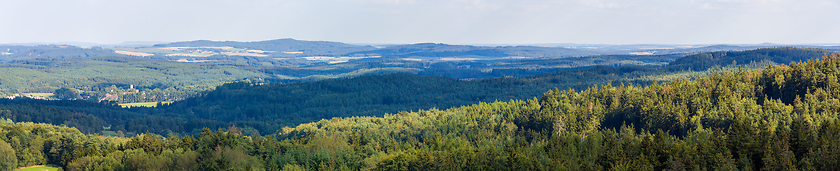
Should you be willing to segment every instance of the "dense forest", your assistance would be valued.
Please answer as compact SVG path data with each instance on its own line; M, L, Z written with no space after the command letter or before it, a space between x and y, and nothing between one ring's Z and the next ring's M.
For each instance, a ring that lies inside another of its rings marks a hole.
M50 57L11 60L0 62L0 95L4 96L15 95L22 93L53 93L56 89L65 88L76 91L81 99L107 100L122 103L171 101L181 100L212 89L223 83L249 79L253 82L291 83L295 82L358 77L358 76L397 73L406 73L427 76L442 76L461 79L478 79L509 76L520 77L560 70L570 70L598 66L644 66L656 68L667 64L668 72L677 72L691 70L702 72L711 67L738 64L762 66L775 63L813 59L832 52L820 49L790 48L770 48L746 51L712 52L693 54L639 55L610 55L558 58L499 59L473 60L419 61L387 58L358 59L334 64L324 61L314 61L299 59L278 59L262 57L225 56L221 55L202 57L198 59L181 59L177 56L160 58L155 57L143 58L112 56L100 56L110 54L87 53L91 57L76 57L72 58ZM59 52L82 50L97 50L68 47L54 47ZM283 45L283 42L270 42L265 45ZM685 56L683 60L669 63ZM534 96L539 93L532 93L526 96ZM169 60L182 60L177 62Z
M357 77L293 83L267 83L254 79L248 79L222 85L212 91L194 94L198 96L167 104L162 103L155 108L138 107L123 109L108 101L97 103L96 99L69 101L48 101L28 99L0 100L0 110L8 111L0 115L18 122L34 122L73 126L85 133L117 134L132 135L148 131L152 133L165 135L170 133L196 135L205 127L213 129L226 127L234 123L246 134L266 135L278 132L281 128L336 117L369 116L380 116L384 114L433 108L445 109L483 102L488 103L499 101L522 100L540 96L544 91L558 87L563 90L569 88L581 90L596 84L617 86L621 84L647 85L652 83L678 79L692 80L700 76L708 75L704 72L682 71L671 67L695 66L687 68L706 68L709 61L729 61L741 54L790 53L805 58L811 55L821 55L823 51L813 49L778 48L724 53L710 60L699 60L693 65L683 63L656 68L633 66L605 67L594 67L581 69L563 70L523 77L501 77L473 80L462 80L444 77L434 77L400 74L369 75ZM153 89L145 91L142 84L124 93L120 93L122 100L166 97ZM753 61L776 61L776 58L795 59L778 55L751 55ZM107 87L122 92L126 90L114 85ZM755 64L743 67L756 68L767 66ZM690 58L706 55L702 53L685 57ZM727 66L728 70L737 70L737 66ZM724 70L714 69L711 72L720 72ZM720 68L717 64L709 68ZM110 93L108 88L103 95ZM525 60L523 64L531 63Z
M2 120L0 126L0 165L4 169L41 164L56 164L67 170L666 170L839 170L840 162L840 124L840 55L830 55L823 59L771 66L754 70L716 71L695 79L680 79L643 86L629 83L614 85L593 85L581 91L553 89L531 99L477 104L441 110L435 108L410 112L404 111L377 117L366 116L338 117L281 129L279 133L263 136L243 133L238 124L222 129L203 129L200 134L182 136L171 134L166 137L147 133L127 138L84 134L75 128Z
M834 53L834 52L822 49L802 48L782 47L780 48L762 48L746 51L721 51L695 54L680 58L666 65L667 70L674 71L689 70L704 71L708 68L716 66L739 65L751 65L786 64L792 62L800 62L815 58L815 56L822 56Z
M116 101L122 103L168 101L179 100L193 96L199 92L210 90L226 82L231 82L247 78L254 78L267 77L264 74L232 66L205 64L189 64L160 60L132 58L128 57L90 57L66 59L44 58L25 60L16 60L0 63L0 95L6 95L37 92L44 93L53 92L57 89L64 88L72 89L81 95L86 95L97 100L103 100ZM115 98L104 99L109 94Z
M480 102L489 102L532 98L553 87L564 87L585 88L593 84L600 84L624 78L640 78L636 80L626 80L644 84L651 83L643 76L654 73L652 69L643 67L597 67L588 69L560 71L522 78L510 77L468 81L442 77L428 77L404 74L370 75L353 78L282 84L269 84L247 80L222 85L212 91L203 93L196 97L174 102L170 104L160 104L157 108L136 107L124 109L112 103L100 103L88 100L76 100L62 101L19 98L14 100L0 99L0 110L7 110L3 117L12 118L16 121L37 122L74 126L86 133L103 132L102 126L111 126L110 130L135 133L149 131L160 134L174 133L189 134L199 134L202 127L218 128L227 126L228 122L238 124L242 130L266 134L271 134L285 126L293 126L326 118L360 116L380 116L385 113L433 108L447 108L468 105ZM73 119L62 119L71 114Z

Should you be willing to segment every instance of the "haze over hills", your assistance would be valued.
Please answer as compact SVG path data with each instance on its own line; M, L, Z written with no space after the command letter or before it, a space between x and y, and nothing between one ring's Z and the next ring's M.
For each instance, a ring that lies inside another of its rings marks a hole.
M592 44L547 44L525 45L453 45L438 43L422 43L401 45L397 44L378 46L364 45L325 41L313 41L297 40L288 38L271 40L246 42L230 41L217 41L201 40L155 44L151 46L144 46L155 42L127 42L116 45L107 45L88 43L72 43L51 45L25 44L33 46L15 45L0 45L1 49L7 49L0 56L0 60L22 59L42 57L53 57L57 58L87 56L113 56L115 51L121 55L164 59L176 61L181 60L203 61L202 57L209 57L222 58L226 56L236 56L278 58L293 63L301 63L305 65L318 62L337 63L353 60L363 60L380 57L393 58L405 58L409 60L477 60L515 58L554 58L605 55L617 55L626 54L641 55L706 52L715 51L746 50L773 47L796 47L819 48L830 50L840 50L840 46L834 45L816 45L812 44L798 45L765 44L713 45L690 45L648 44L626 45ZM84 48L75 47L71 44L80 45ZM49 53L59 51L59 55Z
M40 57L24 56L1 62L0 89L21 92L29 90L53 91L57 98L74 100L40 100L16 96L0 101L0 148L27 166L50 163L74 170L105 167L142 170L237 168L244 165L254 168L334 168L402 170L406 167L433 169L447 168L456 170L491 163L498 170L536 164L568 166L554 161L577 161L571 168L606 168L619 166L583 160L625 160L646 163L626 167L641 170L647 167L665 168L683 165L683 159L634 157L663 155L702 158L704 163L686 163L691 167L720 168L713 161L741 162L741 168L766 168L757 163L776 161L759 151L736 151L740 149L759 149L759 143L776 145L761 147L766 151L778 151L791 146L801 161L817 160L818 169L833 167L817 149L840 149L840 145L830 141L817 141L817 137L836 137L837 92L836 69L839 57L824 49L785 47L748 50L640 55L629 54L556 57L506 58L509 52L546 54L552 51L587 52L575 49L527 46L491 47L436 44L422 44L387 47L364 52L381 54L351 54L343 62L315 59L278 59L263 51L222 45L204 46L144 47L150 52L165 52L149 55L78 56L95 52L112 53L108 49L53 46L19 47L26 52L43 52ZM157 102L157 107L121 107L115 103L148 101ZM599 150L565 155L576 142ZM711 161L685 143L708 143L694 146L703 151L720 150ZM760 70L770 65L804 60L809 62ZM612 143L624 144L618 150L626 157L610 158L616 150ZM545 162L531 161L524 154L545 158ZM237 55L233 53L263 54L267 56ZM820 148L802 142L820 142ZM773 141L756 137L771 137L783 140ZM662 148L641 153L638 149ZM711 46L710 49L743 47ZM424 164L444 162L447 166Z
M311 56L339 56L346 53L376 49L371 46L361 46L342 43L338 42L320 41L307 41L291 39L277 39L272 40L249 42L223 41L215 41L201 40L181 42L176 42L164 44L156 44L152 47L230 47L253 50L267 51L259 54L267 54L273 57L302 56L302 55Z
M94 77L78 84L93 81L103 80L84 89L86 94L105 97L106 93L119 95L122 100L153 99L171 98L180 93L175 102L154 108L145 108L94 110L87 108L75 108L80 102L62 104L56 102L42 103L48 108L58 108L72 112L89 114L72 123L84 130L92 132L100 131L102 124L111 124L113 129L131 133L146 130L161 134L170 132L193 134L200 132L202 127L217 128L235 124L241 128L261 133L272 133L284 127L336 117L377 116L387 113L434 108L444 109L483 102L523 100L535 97L553 88L582 90L595 85L608 85L618 86L622 84L644 85L656 82L678 79L692 79L708 74L708 68L720 73L721 67L737 71L739 67L746 69L759 69L773 64L818 59L831 52L820 49L794 48L767 48L747 51L709 52L683 56L658 56L654 55L604 56L594 59L599 60L629 60L641 56L652 59L635 59L644 61L674 58L668 65L640 66L636 65L602 66L564 70L540 70L512 77L503 75L527 70L502 70L499 77L471 80L457 79L435 76L431 77L408 74L392 74L382 73L306 82L280 83L267 83L255 77L264 75L235 67L206 65L190 69L189 64L160 61L154 63L138 58L95 58L87 63L125 61L114 65L130 69L142 75L152 75L169 78L162 85L150 80L129 89L130 77L119 80L122 85L111 86L105 77ZM249 79L226 84L204 91L189 89L178 91L169 87L173 84L180 85L209 86L208 81L222 82L226 79L232 80L238 77L248 77ZM587 59L562 58L568 61L536 60L525 60L511 66L525 67L562 65L568 62L580 62ZM20 110L18 118L31 118L24 121L46 122L61 124L65 120L48 117L22 117L37 114ZM418 75L434 75L439 72L468 75L472 70L450 68L446 70L418 71ZM475 65L480 72L482 63L461 63L461 65ZM40 103L29 101L8 102L9 106L23 103ZM15 74L25 76L28 71ZM0 81L15 79L3 77ZM70 114L56 114L57 117ZM124 72L115 74L131 75Z
M347 55L379 55L384 57L401 58L416 58L429 60L436 58L454 57L483 59L488 58L518 57L523 58L568 57L598 55L597 53L589 51L556 47L519 46L483 46L461 45L453 45L429 43L420 43L418 44L390 46L375 50L354 52Z
M710 51L751 49L777 45L765 44L748 46L742 45L685 46L679 45L591 45L563 44L571 47L450 45L437 43L425 43L379 47L323 41L306 41L291 39L278 39L258 42L215 41L202 40L159 44L153 46L104 48L96 47L84 48L63 45L13 46L0 46L4 51L0 56L1 70L9 74L0 76L0 94L7 95L22 93L49 93L56 89L63 87L84 91L86 95L102 98L111 93L104 90L122 92L129 91L134 84L139 91L178 95L165 98L159 96L119 98L119 103L140 102L155 102L164 99L183 99L202 91L212 90L216 86L228 82L245 79L262 79L269 82L292 82L354 77L373 74L406 73L428 76L443 76L459 79L477 79L508 76L525 76L561 70L598 66L642 66L653 67L666 65L680 58ZM713 60L702 57L695 60L707 61L707 65L690 69L701 69L717 65L724 66L731 64L733 60L738 64L746 64L764 61L746 61L742 59ZM166 79L133 76L130 71L147 75L169 75ZM816 54L832 53L823 49L798 59L810 58ZM95 70L85 68L92 64L106 65ZM779 63L794 58L780 58L772 62ZM224 73L213 79L207 79L214 73ZM791 57L790 54L781 54L774 57L786 56ZM670 64L672 69L681 61ZM711 58L727 55L713 54ZM767 60L774 60L773 56L768 56ZM158 64L164 67L149 66Z

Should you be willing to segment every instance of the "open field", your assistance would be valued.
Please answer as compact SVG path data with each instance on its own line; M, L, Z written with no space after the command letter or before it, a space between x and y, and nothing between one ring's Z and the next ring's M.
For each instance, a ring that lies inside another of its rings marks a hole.
M35 166L24 167L16 169L14 170L16 171L55 171L59 169L60 167L53 166L37 165Z
M158 102L144 102L142 103L129 103L119 104L120 106L125 108L126 107L156 107L156 106ZM171 103L173 102L161 102L165 104Z
M253 53L248 53L232 52L224 52L221 54L232 56L247 56L260 57L264 57L268 56L268 55Z
M114 48L115 53L134 56L151 56L156 54L168 56L179 56L200 57L204 57L221 54L231 56L243 56L264 57L269 56L262 53L268 53L273 51L251 50L239 48L229 47L225 47L159 47L137 48L132 49L128 48ZM205 49L218 49L222 51L208 51Z
M313 56L309 57L303 57L304 59L309 60L315 60L328 62L330 64L342 63L347 62L350 60L360 59L369 58L379 58L382 56L377 56L357 57L336 57L318 56Z
M127 51L116 50L115 53L127 55L134 56L140 56L142 57L155 55L153 54L139 52L135 52Z
M117 135L118 134L114 131L101 131L100 135L102 136L111 137L116 137Z
M25 95L34 96L49 97L54 95L54 93L22 93Z
M214 55L211 53L177 53L175 54L168 54L165 56L180 56L197 57L206 57Z
M204 62L217 61L221 61L219 60L193 60L183 59L179 59L175 61L178 62Z

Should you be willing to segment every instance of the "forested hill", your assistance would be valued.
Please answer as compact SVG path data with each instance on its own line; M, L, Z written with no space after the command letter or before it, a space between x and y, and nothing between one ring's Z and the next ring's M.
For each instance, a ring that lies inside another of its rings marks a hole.
M313 55L338 55L358 51L374 50L375 48L371 46L362 46L347 44L339 42L321 41L306 41L287 38L288 39L280 39L261 41L248 42L226 41L216 41L202 40L182 42L176 42L164 44L157 44L153 47L226 47L243 48L255 50L271 51L267 53L275 54L294 53L302 52L302 54Z
M483 57L564 57L597 55L599 53L583 50L555 47L519 46L482 46L460 45L450 45L437 43L420 43L418 44L392 46L374 50L348 53L348 55L380 55L384 57L398 57L402 58L419 57L462 57L466 58Z
M9 120L0 120L0 169L9 170L16 167L55 163L67 170L840 170L840 75L840 55L831 55L822 60L810 60L790 65L777 65L758 70L718 71L694 80L679 79L647 86L625 85L593 86L582 91L551 89L538 98L490 103L482 103L443 110L435 109L387 114L381 117L350 117L326 119L287 128L271 136L249 136L236 125L215 131L205 129L195 136L170 136L166 138L152 134L143 134L129 138L85 135L72 128L30 123L13 123Z
M122 55L115 53L111 50L97 47L89 48L82 48L73 46L61 45L49 45L27 46L6 46L0 45L0 61L20 60L38 58L76 58L83 57L106 56L122 56Z
M428 77L405 74L371 75L349 78L282 84L269 84L245 81L223 85L214 90L195 97L154 108L135 108L125 110L126 114L114 114L119 112L97 112L87 109L75 109L70 106L44 104L46 108L54 108L93 116L94 120L85 122L75 121L68 123L60 118L56 118L48 120L36 117L23 117L32 113L18 106L8 106L7 110L14 111L16 118L24 118L16 121L35 121L56 124L66 124L85 125L81 130L88 132L97 132L102 130L101 126L112 125L111 130L137 133L148 131L164 134L171 132L193 134L201 132L201 127L219 128L231 124L235 124L243 129L264 134L275 132L283 127L337 117L366 116L380 116L384 114L433 108L444 109L483 102L506 101L514 99L528 99L539 96L544 92L553 88L581 90L593 85L618 85L622 83L640 85L650 84L655 81L696 78L698 72L672 72L664 69L632 66L620 67L596 67L572 70L563 70L526 77L501 77L468 81L442 77ZM118 118L113 117L122 115L138 117ZM769 52L767 49L753 52ZM798 49L780 49L789 51ZM728 54L740 54L734 51ZM812 58L819 58L820 54Z
M558 71L526 77L502 77L470 81L464 81L442 77L425 77L405 74L371 75L353 78L286 84L255 84L244 82L226 84L199 97L191 98L160 107L158 113L171 113L184 118L197 118L221 121L272 121L276 127L315 121L335 117L364 116L378 116L385 113L433 108L443 109L482 102L506 101L516 99L526 99L538 96L545 91L553 88L582 90L594 84L602 85L607 84L618 85L622 83L641 85L664 79L689 79L695 76L668 67L662 68L652 68L633 66L622 67L596 67L583 69ZM766 60L781 61L785 59L814 59L825 55L828 51L794 48L779 48L748 51L718 52L708 55L717 57L716 60L728 60L733 59L762 61ZM700 63L682 63L681 66L706 69L719 65L708 65Z
M709 68L714 66L745 65L759 65L763 66L770 65L787 64L793 62L799 62L804 61L818 57L835 53L835 52L822 49L808 48L780 47L782 48L766 48L744 51L724 51L701 53L687 56L676 60L665 66L666 70L671 71L691 70L698 71L704 71Z
M168 104L159 104L157 108L149 108L137 107L126 109L84 100L68 101L50 101L26 99L0 100L0 117L12 119L16 121L37 122L73 126L86 133L105 131L121 131L128 135L147 131L160 134L176 133L191 134L201 133L201 127L220 128L234 124L241 127L244 132L262 134L274 133L284 127L336 117L369 116L380 116L384 114L433 108L443 109L483 102L506 101L512 99L527 99L537 96L546 90L556 87L570 87L582 89L595 84L602 84L626 78L642 78L646 75L656 74L653 69L644 67L596 67L585 69L560 71L523 78L507 77L470 81L465 81L444 77L431 77L406 74L371 75L345 79L339 79L283 84L269 84L257 82L240 82L225 84L200 96ZM640 79L634 81L639 84L648 84L650 80ZM103 126L108 126L109 130L103 130Z
M587 69L558 72L537 77L519 78L511 77L488 79L476 81L464 81L443 77L428 77L406 74L370 75L353 78L286 84L254 84L243 82L225 84L201 96L175 102L158 108L169 113L177 113L186 118L199 118L224 121L271 121L275 123L284 123L288 126L315 121L325 118L359 116L377 116L387 113L433 108L443 109L482 102L505 101L513 99L525 99L537 96L544 91L554 87L563 87L584 88L593 84L601 84L628 77L638 77L652 70L644 67L624 67L620 69L601 67Z

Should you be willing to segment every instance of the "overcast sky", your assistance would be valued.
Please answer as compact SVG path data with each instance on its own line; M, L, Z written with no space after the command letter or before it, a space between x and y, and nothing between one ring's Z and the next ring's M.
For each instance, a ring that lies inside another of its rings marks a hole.
M545 43L654 44L777 43L786 44L809 43L840 43L840 1L830 0L0 0L0 43L53 42L87 42L113 44L129 41L171 41L214 40L254 41L284 38L335 41L351 43L408 43L431 42L454 44L522 44Z

